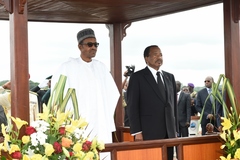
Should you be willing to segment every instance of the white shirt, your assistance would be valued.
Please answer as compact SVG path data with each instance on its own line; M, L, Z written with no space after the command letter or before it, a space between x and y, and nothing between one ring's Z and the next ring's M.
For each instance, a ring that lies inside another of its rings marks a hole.
M164 81L162 75L163 75L162 70L160 70L156 71L156 70L149 66L147 66L151 72L157 83L157 72L160 72L160 76L163 83L164 85Z

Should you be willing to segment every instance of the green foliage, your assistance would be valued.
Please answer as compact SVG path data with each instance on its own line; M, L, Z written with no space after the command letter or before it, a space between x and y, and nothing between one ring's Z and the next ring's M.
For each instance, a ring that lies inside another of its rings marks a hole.
M209 94L205 101L202 112L200 118L200 122L201 122L206 103L210 96L213 96L216 101L221 104L223 108L224 116L225 117L229 119L230 117L233 121L237 121L239 122L238 116L237 103L235 94L232 86L230 83L229 79L224 76L226 75L220 74L219 78L217 82L217 83L212 82L212 90L211 94ZM215 106L215 102L214 100L212 105L213 111L216 111ZM230 104L230 106L227 106L226 99L229 100Z
M79 119L79 113L77 100L76 93L74 88L69 88L64 98L63 94L64 96L64 90L67 78L66 76L62 75L61 74L59 80L56 84L52 91L52 93L49 99L47 106L50 109L55 109L50 107L53 106L57 106L63 112L64 112L68 101L71 97L73 105L74 109L74 119Z

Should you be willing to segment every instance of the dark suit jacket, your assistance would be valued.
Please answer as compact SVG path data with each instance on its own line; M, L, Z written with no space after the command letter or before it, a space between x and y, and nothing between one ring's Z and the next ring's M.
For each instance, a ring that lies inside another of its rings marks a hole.
M164 100L161 94L156 81L148 67L145 68L131 75L127 92L127 101L128 111L130 123L130 130L131 134L133 134L142 131L144 141L145 140L162 139L167 137L172 138L176 137L176 131L178 131L177 116L176 91L176 87L174 75L163 71L163 74L165 78L165 82L167 91L167 100Z
M222 116L222 108L221 104L216 101L215 102L216 106L215 107L215 111L214 109L211 102L210 97L206 102L205 107L203 113L201 124L202 125L202 129L205 130L205 128L206 124L210 122L208 118L207 120L207 115L210 114L212 114L216 116L215 118L219 121L211 121L214 125L215 127L219 127L220 123L220 119L217 117ZM204 106L205 101L207 98L208 94L208 90L205 88L198 92L196 106L197 111L201 114Z
M181 90L178 100L178 118L179 124L181 127L185 127L186 126L186 122L189 122L190 125L191 115L191 101L190 94L187 94L182 91Z

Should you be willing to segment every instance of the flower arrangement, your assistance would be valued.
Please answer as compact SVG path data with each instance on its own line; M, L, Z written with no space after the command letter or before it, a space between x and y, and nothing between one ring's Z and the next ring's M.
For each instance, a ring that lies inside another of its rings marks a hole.
M58 92L50 97L50 103L55 105L43 105L43 113L39 113L38 120L31 122L30 127L27 122L18 118L10 117L13 123L10 123L9 128L8 128L2 124L2 132L4 140L0 145L0 149L8 153L8 158L12 159L35 160L55 160L59 159L66 160L64 159L73 160L99 160L99 153L104 147L104 143L100 141L96 137L91 140L89 138L84 132L88 124L84 118L78 116L78 113L75 112L65 111L64 107L63 102L67 102L59 95L63 94ZM64 80L62 84L59 83L57 88L64 85L66 77L62 76L59 81ZM71 91L69 91L74 95L68 94L66 95L74 97L75 92L72 89ZM20 137L21 130L25 130L24 136ZM52 96L57 96L62 98L57 98L58 100L53 100ZM16 126L14 131L13 125ZM61 102L59 104L59 99Z
M222 160L230 160L234 158L236 159L240 159L240 117L238 113L237 106L238 106L233 88L228 79L224 75L220 75L220 76L217 83L216 84L214 83L212 87L213 87L212 95L223 107L223 117L221 117L221 122L222 128L220 132L220 138L223 143L222 147L220 148L224 151L224 155L219 157ZM230 106L227 106L226 101L229 101ZM219 90L220 84L222 84L221 91Z

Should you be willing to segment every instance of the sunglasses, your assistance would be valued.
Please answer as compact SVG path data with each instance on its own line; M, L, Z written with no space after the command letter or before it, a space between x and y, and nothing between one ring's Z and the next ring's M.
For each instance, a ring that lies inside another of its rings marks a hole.
M95 42L96 43L90 42L86 43L82 43L81 45L87 45L88 47L92 47L93 45L97 48L99 45L99 43Z
M207 82L211 82L208 80L203 81L206 83Z

